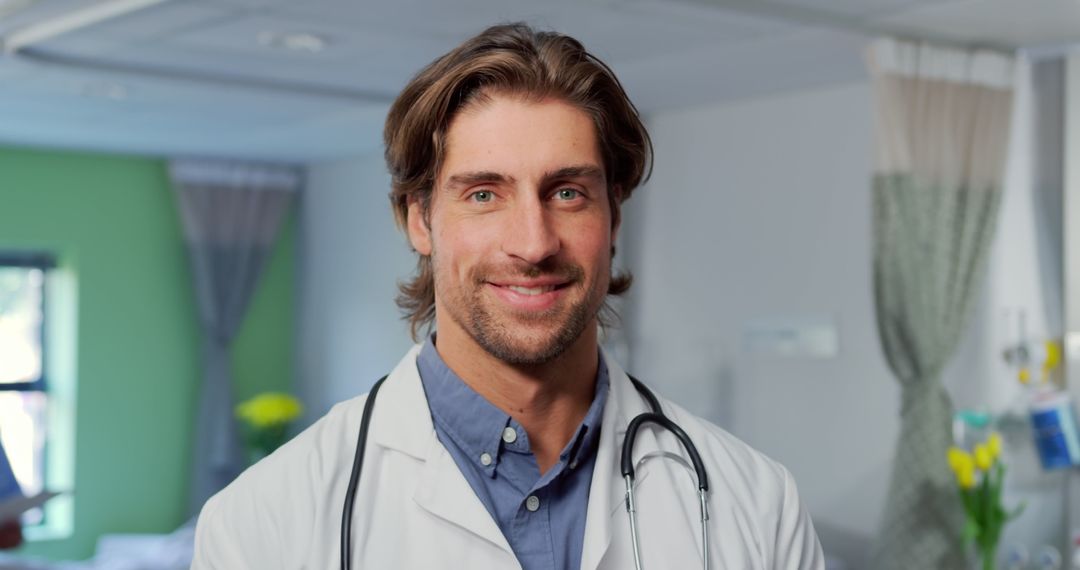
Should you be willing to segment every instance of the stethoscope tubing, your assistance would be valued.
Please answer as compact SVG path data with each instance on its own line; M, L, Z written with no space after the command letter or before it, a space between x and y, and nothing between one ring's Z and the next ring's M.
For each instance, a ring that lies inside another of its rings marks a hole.
M626 508L629 518L636 570L642 570L636 519L636 504L634 492L635 472L632 454L638 431L644 424L653 423L667 430L677 438L690 458L696 472L701 518L701 528L704 570L709 569L708 539L708 518L707 499L709 488L707 473L699 453L694 443L681 427L661 412L647 412L638 415L632 419L627 429L621 451L621 468L626 488Z
M351 524L356 492L361 474L366 445L367 435L377 393L388 377L384 376L374 384L366 400L359 430L359 436L355 451L347 493L343 510L341 542L341 557L343 570L351 570Z
M649 423L656 424L672 433L679 440L693 464L697 479L701 518L702 546L703 562L705 570L709 569L708 526L708 511L707 507L709 487L707 472L696 447L684 430L664 414L656 397L645 385L633 376L629 377L635 388L648 403L651 411L640 414L631 420L622 445L621 456L622 473L626 487L626 506L629 518L635 564L636 570L642 570L636 515L637 510L634 492L635 477L632 453L637 434L642 425ZM341 554L341 570L351 570L351 524L356 492L362 471L367 436L377 393L387 378L385 376L375 383L366 400L360 425L354 457L342 515Z

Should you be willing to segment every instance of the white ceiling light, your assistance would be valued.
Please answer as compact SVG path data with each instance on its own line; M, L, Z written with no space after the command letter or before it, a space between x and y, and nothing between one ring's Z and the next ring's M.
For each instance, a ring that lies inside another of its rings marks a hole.
M0 38L0 44L5 54L11 54L25 47L86 27L164 2L166 0L109 0L59 15L16 30L6 37Z
M271 31L263 31L258 34L257 38L258 44L268 47L293 51L316 53L323 52L330 44L327 38L317 34L306 32L296 32L282 33Z

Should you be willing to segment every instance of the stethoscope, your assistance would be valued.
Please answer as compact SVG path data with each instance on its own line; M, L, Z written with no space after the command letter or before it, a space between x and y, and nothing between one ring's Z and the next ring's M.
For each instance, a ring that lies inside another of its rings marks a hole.
M652 411L640 414L632 419L628 426L621 451L621 469L626 487L626 508L629 518L635 565L636 570L642 570L636 519L636 507L634 490L635 474L632 455L634 442L641 425L648 423L654 423L669 431L680 441L690 458L696 473L700 506L703 567L708 570L709 566L708 531L708 480L706 470L696 447L687 434L664 414L656 397L642 382L630 375L630 380L639 393L647 402ZM386 379L385 375L372 388L366 400L361 421L351 474L344 504L341 535L341 570L351 570L351 521L357 487L360 478L370 421L377 393Z

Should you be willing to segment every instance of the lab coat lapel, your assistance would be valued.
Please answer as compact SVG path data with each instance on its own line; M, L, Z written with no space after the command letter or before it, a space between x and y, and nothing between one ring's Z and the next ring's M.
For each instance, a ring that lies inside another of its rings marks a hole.
M628 424L633 417L649 410L648 405L638 393L621 367L604 352L603 356L607 365L611 386L601 425L601 443L598 450L591 484L581 570L595 570L600 564L611 545L614 528L621 528L616 517L626 517L625 504L625 488L621 471L621 450ZM641 458L651 451L657 449L657 441L651 430L642 430L637 438L633 452L635 471L635 492L639 492L640 487L648 476L648 465L641 466ZM619 540L629 549L629 535L625 541Z
M453 523L494 544L512 555L512 549L496 523L460 471L453 458L433 433L431 445L422 476L413 498L420 506L434 515Z
M499 546L512 555L512 550L501 531L471 487L449 453L439 441L434 429L429 408L415 361L421 348L418 344L407 354L393 371L380 391L372 420L372 436L379 445L405 453L423 461L422 472L413 496L416 503L429 512Z
M418 459L424 459L427 455L431 436L434 432L431 415L416 364L416 358L420 351L421 346L417 344L402 359L387 378L379 392L373 414L370 435L374 442L382 447L397 450Z

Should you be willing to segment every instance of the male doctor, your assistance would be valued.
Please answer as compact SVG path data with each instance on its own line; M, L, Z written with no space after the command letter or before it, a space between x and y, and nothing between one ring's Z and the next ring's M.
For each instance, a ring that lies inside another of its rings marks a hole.
M373 410L351 522L353 569L606 569L634 569L634 551L618 459L629 421L649 407L617 363L598 347L598 328L607 295L626 291L630 279L612 276L613 243L620 228L620 206L645 177L651 157L649 135L613 73L572 38L519 25L493 26L430 64L408 84L390 109L384 132L394 210L420 260L415 278L402 286L398 302L410 319L414 335L433 324L435 330L404 357L381 386ZM198 523L194 569L331 569L340 567L343 508L366 395L345 402L207 502ZM711 484L708 553L712 569L824 569L823 555L809 517L786 470L717 427L662 399L663 412L684 429L699 449ZM676 438L651 423L640 431L635 445L637 528L643 569L701 568L703 547L694 472Z

